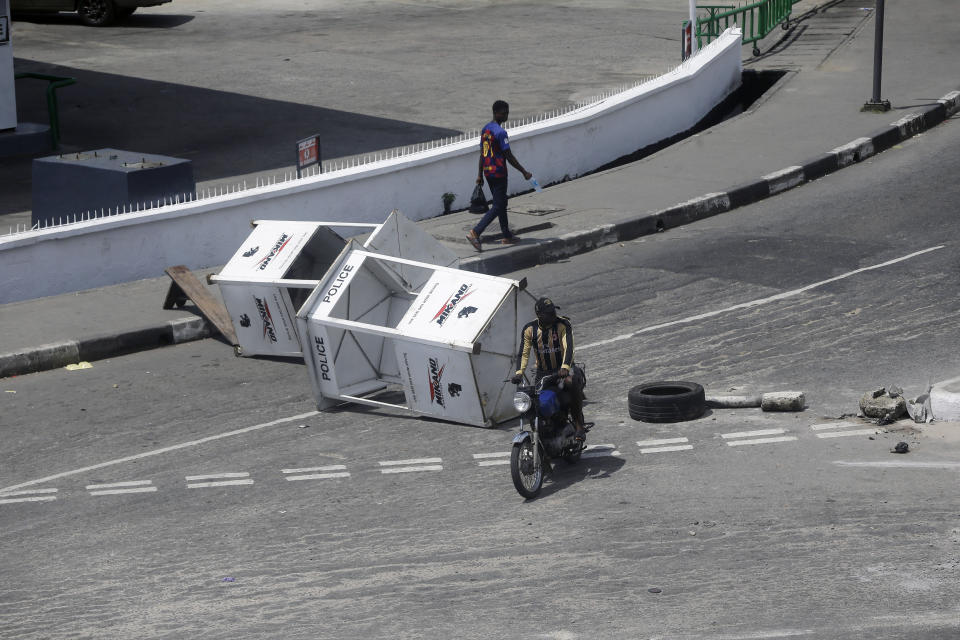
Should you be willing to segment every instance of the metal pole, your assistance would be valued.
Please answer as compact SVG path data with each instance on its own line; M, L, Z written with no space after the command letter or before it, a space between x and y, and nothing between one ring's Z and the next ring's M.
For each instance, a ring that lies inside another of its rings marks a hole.
M875 25L874 65L873 78L873 90L872 99L864 104L863 111L884 112L890 110L891 106L889 101L881 99L882 58L883 44L884 10L884 0L876 0Z
M697 53L698 45L696 37L696 30L697 26L696 19L696 0L689 0L689 16L691 28L691 54Z

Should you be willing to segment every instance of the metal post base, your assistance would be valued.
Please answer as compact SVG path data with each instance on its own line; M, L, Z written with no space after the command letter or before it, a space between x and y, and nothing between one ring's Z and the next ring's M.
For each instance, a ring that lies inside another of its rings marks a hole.
M870 112L881 113L889 111L891 108L891 103L887 100L876 101L870 100L865 103L861 109L862 112Z

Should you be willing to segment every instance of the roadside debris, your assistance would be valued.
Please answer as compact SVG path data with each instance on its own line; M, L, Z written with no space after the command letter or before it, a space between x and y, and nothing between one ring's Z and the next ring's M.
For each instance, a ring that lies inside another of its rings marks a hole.
M917 423L928 423L932 422L934 418L931 405L930 394L931 386L927 393L923 394L912 400L907 400L906 410L909 417Z
M93 368L93 365L86 361L82 361L78 363L66 365L64 368L69 371L72 371L85 369L89 369Z
M802 391L784 391L755 394L729 394L709 395L705 396L705 403L712 408L760 408L764 411L802 411L805 406L805 397Z
M862 413L865 417L875 419L877 425L885 425L896 421L907 413L907 404L902 394L902 389L892 386L889 390L885 388L879 388L865 394L861 397L859 405Z
M901 441L896 444L894 449L891 450L892 453L902 454L906 454L909 450L909 446L907 442Z
M762 393L761 406L761 411L802 411L805 405L805 397L803 392L797 391L788 391L784 392Z
M744 395L732 394L722 394L718 395L705 395L705 401L708 407L715 408L757 408L761 406L762 398L762 394L748 394Z

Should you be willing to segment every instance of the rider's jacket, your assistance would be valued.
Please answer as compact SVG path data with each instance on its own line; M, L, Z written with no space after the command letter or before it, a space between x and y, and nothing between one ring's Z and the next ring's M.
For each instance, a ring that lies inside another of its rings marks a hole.
M545 327L541 327L538 320L534 320L523 327L522 334L522 343L518 356L519 366L516 373L521 374L525 371L532 350L535 354L537 370L543 373L554 372L564 367L570 370L573 364L574 356L574 348L572 327L568 318L560 316L555 322Z

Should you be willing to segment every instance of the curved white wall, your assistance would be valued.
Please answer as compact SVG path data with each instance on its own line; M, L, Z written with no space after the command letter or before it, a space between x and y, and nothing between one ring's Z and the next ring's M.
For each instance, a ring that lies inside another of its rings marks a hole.
M439 215L444 191L456 194L458 203L468 203L477 171L478 139L471 139L421 152L292 181L159 208L0 237L0 304L161 275L166 266L184 264L194 269L224 264L249 233L249 220L271 219L381 223L393 208L415 221ZM645 84L553 118L510 129L511 146L523 163L544 184L580 175L626 154L689 129L739 86L741 76L740 31L732 29L674 70ZM529 190L529 185L513 171L511 191Z

